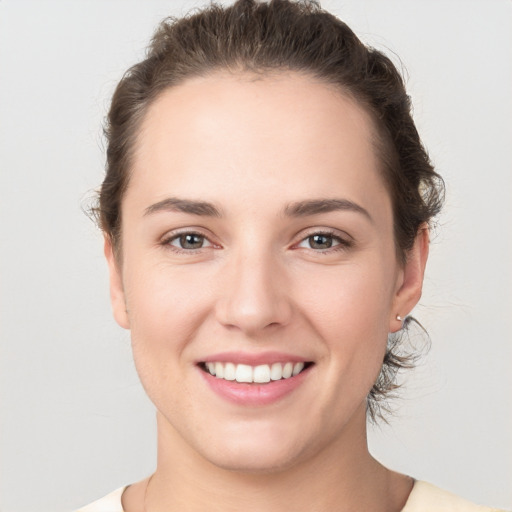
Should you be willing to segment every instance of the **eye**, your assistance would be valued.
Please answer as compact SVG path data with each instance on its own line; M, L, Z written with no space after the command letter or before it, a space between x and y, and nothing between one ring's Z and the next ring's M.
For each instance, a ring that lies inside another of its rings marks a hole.
M189 233L182 233L167 240L166 243L167 244L182 250L197 250L206 247L212 246L211 242L204 236L200 234L191 232Z
M306 240L310 248L315 249L326 249L330 248L334 245L336 245L339 243L334 239L332 235L320 234L314 234L316 235L309 236Z
M334 233L322 232L314 233L302 240L296 247L311 249L319 251L326 251L330 249L334 250L339 249L346 248L351 246L351 242L333 234Z

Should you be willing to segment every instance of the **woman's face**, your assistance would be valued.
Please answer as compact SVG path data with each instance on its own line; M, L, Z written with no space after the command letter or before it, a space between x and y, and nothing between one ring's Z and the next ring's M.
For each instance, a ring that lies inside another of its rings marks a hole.
M397 262L393 234L392 205L381 176L372 141L371 118L349 98L310 77L290 73L261 77L220 74L192 79L163 93L149 109L138 138L131 180L122 205L122 261L117 266L107 241L106 252L110 263L113 307L117 321L131 331L135 362L144 387L159 411L160 425L174 439L218 466L242 470L271 470L299 463L338 443L351 443L365 431L365 399L381 368L388 332L401 328L395 316L408 314L419 296L427 244L417 243L405 268Z

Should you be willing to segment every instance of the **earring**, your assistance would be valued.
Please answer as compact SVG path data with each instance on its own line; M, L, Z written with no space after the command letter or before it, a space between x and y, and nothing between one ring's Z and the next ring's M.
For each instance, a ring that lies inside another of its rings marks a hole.
M396 320L401 321L399 322L403 322L403 320L401 316L400 315L396 315Z

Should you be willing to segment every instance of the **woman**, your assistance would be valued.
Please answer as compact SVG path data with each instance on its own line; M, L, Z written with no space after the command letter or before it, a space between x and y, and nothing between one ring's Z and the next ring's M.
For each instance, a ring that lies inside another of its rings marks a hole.
M118 491L82 510L135 511L257 510L352 511L487 510L383 466L369 454L366 439L367 416L379 417L379 401L394 389L396 371L410 363L399 351L399 336L420 297L429 244L428 222L441 210L443 186L418 138L401 78L388 57L363 45L346 25L315 6L281 1L263 4L245 0L229 8L211 7L183 20L164 22L156 33L146 59L129 70L114 93L108 124L107 174L101 190L97 212L105 237L105 253L110 269L111 300L116 321L131 332L134 360L143 385L158 412L158 465L153 476Z

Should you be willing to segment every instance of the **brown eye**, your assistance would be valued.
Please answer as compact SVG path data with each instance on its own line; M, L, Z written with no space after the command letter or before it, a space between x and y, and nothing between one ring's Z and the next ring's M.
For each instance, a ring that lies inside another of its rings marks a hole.
M307 239L310 247L313 249L327 249L333 246L333 238L331 235L321 234L316 234L311 236Z
M319 252L330 252L330 249L334 250L351 247L352 243L350 241L335 235L329 232L317 232L303 239L298 245L298 247L302 248L315 250Z

